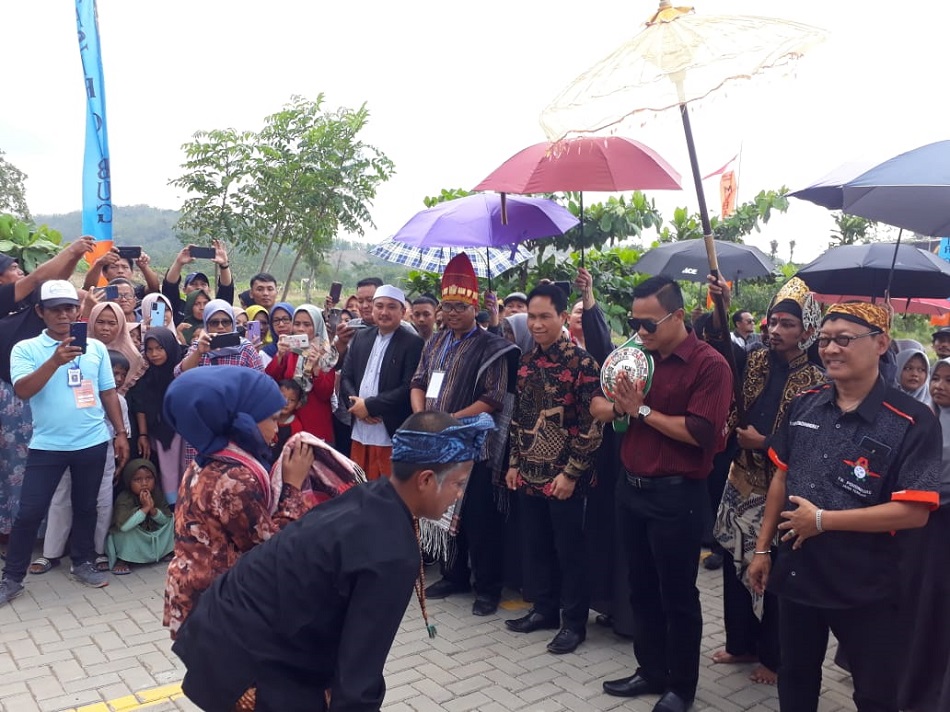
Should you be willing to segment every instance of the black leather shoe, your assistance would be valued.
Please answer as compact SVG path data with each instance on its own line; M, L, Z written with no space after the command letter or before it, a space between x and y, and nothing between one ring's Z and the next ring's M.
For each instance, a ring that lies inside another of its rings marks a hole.
M497 610L499 602L498 599L481 596L477 596L472 607L472 614L476 616L489 616L495 614Z
M428 586L425 590L425 595L427 599L437 600L446 598L453 594L470 592L470 585L457 584L444 578Z
M612 615L608 614L598 614L595 619L595 623L600 626L608 628L612 628L614 620Z
M638 673L630 677L609 681L605 681L602 686L605 693L613 696L628 697L638 696L644 694L660 694L664 692L664 688L647 680Z
M723 565L723 555L714 552L705 557L703 561L703 567L708 570L719 570Z
M586 629L575 630L568 628L562 628L547 646L547 651L553 654L565 654L574 652L579 645L586 639Z
M505 624L508 629L514 632L523 633L529 633L538 630L559 628L559 622L558 618L551 618L543 616L532 609L527 615L517 619L506 620Z
M692 704L692 700L684 698L672 691L667 691L660 699L653 708L653 712L686 712Z

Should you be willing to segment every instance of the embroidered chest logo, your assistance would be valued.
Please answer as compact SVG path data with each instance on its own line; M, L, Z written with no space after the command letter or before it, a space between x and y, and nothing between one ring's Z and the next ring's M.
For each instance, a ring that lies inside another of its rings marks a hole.
M872 472L870 469L869 461L864 457L859 457L856 461L842 460L845 464L852 468L852 472L856 479L863 480L868 477L877 478L881 478L880 474Z

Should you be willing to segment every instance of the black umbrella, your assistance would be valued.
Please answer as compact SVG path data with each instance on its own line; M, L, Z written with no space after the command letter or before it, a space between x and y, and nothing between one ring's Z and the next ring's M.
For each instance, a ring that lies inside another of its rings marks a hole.
M947 298L950 294L950 264L928 252L909 245L895 245L891 243L873 243L860 245L851 245L830 249L809 264L801 268L797 274L815 292L826 294L849 294L873 297L884 297L890 280L890 298Z
M647 251L633 267L637 272L654 275L663 275L673 279L700 282L705 282L709 271L709 261L704 241L697 239L668 243ZM714 240L718 262L719 272L723 279L730 281L770 276L776 269L774 264L765 253L752 245Z

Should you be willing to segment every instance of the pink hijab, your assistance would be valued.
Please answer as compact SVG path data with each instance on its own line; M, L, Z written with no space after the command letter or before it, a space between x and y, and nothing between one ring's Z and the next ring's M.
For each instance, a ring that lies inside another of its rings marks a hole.
M109 343L101 339L108 349L120 352L128 359L130 366L128 375L122 387L117 391L123 396L141 376L147 367L144 359L136 347L128 332L126 317L119 306L111 302L102 302L92 308L89 319L90 335L95 338L95 323L100 314L106 309L111 309L118 323L116 335Z

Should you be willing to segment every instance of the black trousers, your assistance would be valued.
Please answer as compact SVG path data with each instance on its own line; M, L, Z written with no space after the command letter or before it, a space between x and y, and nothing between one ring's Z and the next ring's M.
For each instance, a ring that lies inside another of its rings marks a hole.
M25 578L40 525L46 515L55 491L65 471L69 468L71 475L71 501L73 520L70 538L70 555L73 565L94 561L96 554L94 542L98 494L104 473L108 442L75 451L54 451L29 449L19 507L11 532L3 575L21 583Z
M533 601L535 611L549 618L560 618L563 610L563 627L580 631L586 627L589 611L589 584L585 563L585 498L576 496L563 501L519 493L519 512L521 520L523 551L523 586L526 598Z
M707 515L704 519L702 538L702 544L710 549L712 553L728 556L713 534L713 529L730 468L737 449L735 437L731 436L725 450L719 453L714 457L711 471L706 480L707 498Z
M725 555L723 565L723 600L726 640L725 651L732 655L757 655L761 664L773 672L778 672L780 663L778 600L774 594L766 592L764 598L763 616L760 622L754 613L751 593L738 578L734 562L730 555Z
M687 480L678 485L635 490L622 475L617 488L618 515L620 530L629 558L630 601L633 612L634 651L639 664L639 673L646 679L690 700L694 698L698 680L703 621L699 593L696 583L706 502L706 483L702 480Z
M473 577L476 596L499 599L502 593L504 569L504 518L497 508L491 470L486 462L479 462L474 466L468 482L462 508L460 526L454 541L454 550L448 564L442 563L442 577L460 585L467 585Z
M818 708L823 663L826 655L829 631L834 633L850 664L855 691L853 697L858 712L898 712L897 691L901 665L898 656L901 641L896 602L883 602L856 608L840 609L818 608L801 604L782 598L779 605L780 637L782 656L778 685L781 712L815 712Z

